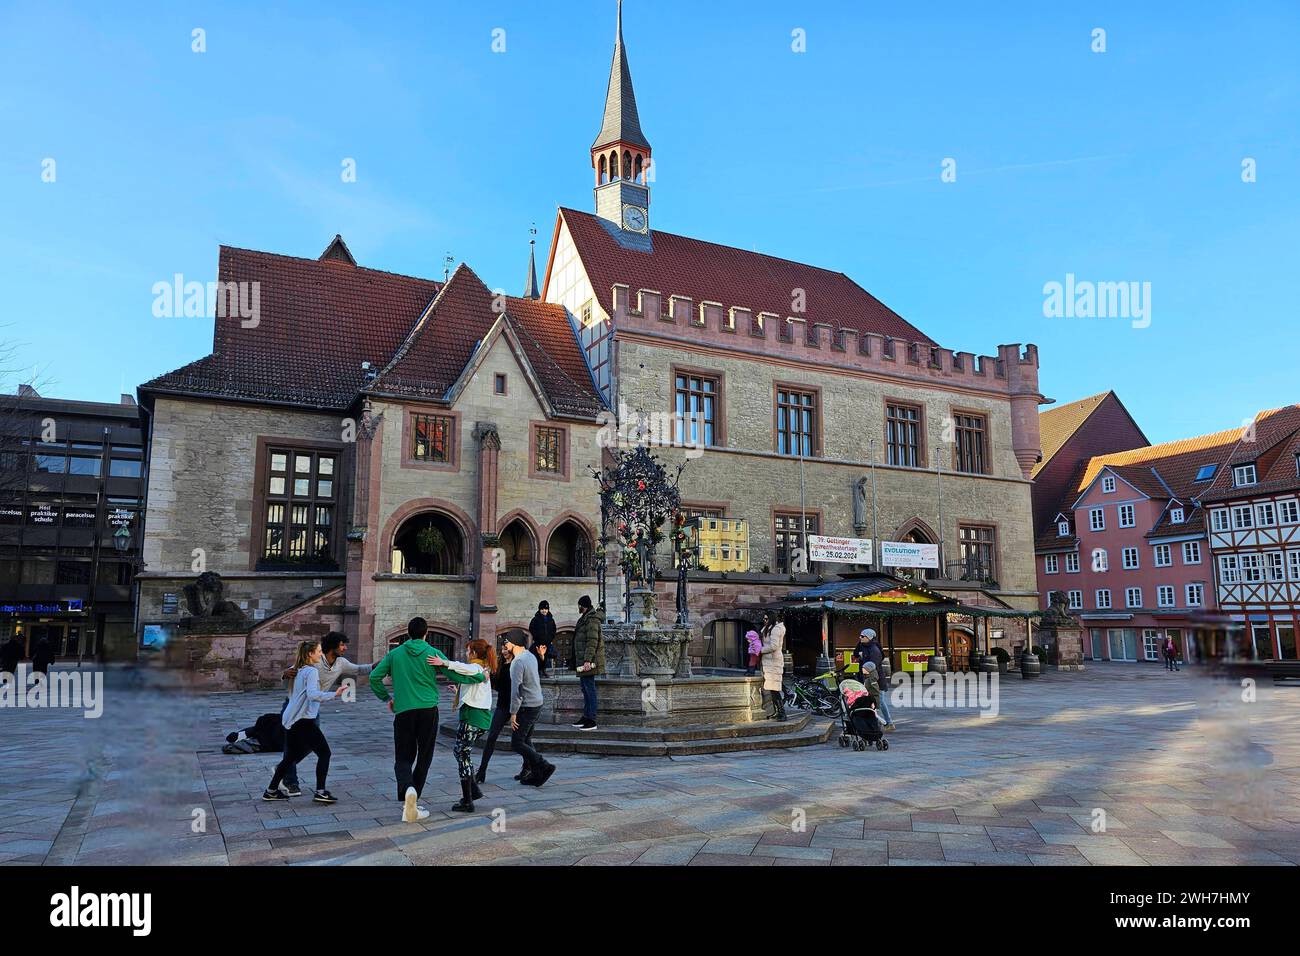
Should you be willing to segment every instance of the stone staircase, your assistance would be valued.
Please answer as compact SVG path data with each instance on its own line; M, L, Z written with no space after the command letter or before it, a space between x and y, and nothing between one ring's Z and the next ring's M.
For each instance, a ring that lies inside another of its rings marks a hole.
M566 724L538 724L533 735L533 744L543 753L570 753L593 755L654 757L737 752L810 746L824 743L830 739L837 726L834 721L796 712L784 723L766 720L740 724L649 727L637 726L602 726L592 731L581 731ZM444 725L441 732L455 736L455 727ZM504 733L498 749L509 749Z

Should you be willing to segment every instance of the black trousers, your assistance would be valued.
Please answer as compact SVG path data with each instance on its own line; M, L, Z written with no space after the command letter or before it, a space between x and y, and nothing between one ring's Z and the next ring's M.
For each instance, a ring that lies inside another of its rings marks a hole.
M545 759L531 746L531 739L536 722L540 714L541 706L522 708L516 714L519 727L512 735L512 750L517 753L523 758L526 771L536 773L545 765Z
M318 725L313 719L302 718L289 728L286 735L284 756L277 766L268 789L273 790L277 789L288 771L305 758L308 753L314 752L317 758L316 771L316 790L325 790L331 754L328 744Z
M507 697L505 709L499 706L494 711L491 724L487 735L484 739L483 752L479 769L481 773L485 773L495 749L496 743L503 729L509 724L510 716Z
M438 727L438 707L408 710L396 715L393 720L395 759L394 767L399 800L404 799L406 790L413 786L418 794L422 794L433 755Z

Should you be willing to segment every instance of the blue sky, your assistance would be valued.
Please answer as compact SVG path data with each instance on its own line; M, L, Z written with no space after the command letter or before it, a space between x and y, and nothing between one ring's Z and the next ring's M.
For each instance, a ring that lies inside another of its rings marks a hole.
M1293 370L1300 245L1300 4L1078 3L688 2L626 0L625 32L642 121L658 167L650 216L653 227L841 269L945 346L987 354L1006 341L1040 345L1043 392L1062 402L1114 387L1154 442L1234 426L1257 409L1300 401ZM211 319L154 318L151 286L174 275L213 280L219 243L313 257L340 231L363 266L437 277L447 254L466 261L492 286L521 289L531 222L547 242L557 204L591 208L589 147L598 128L614 32L614 0L537 3L225 3L0 3L0 273L6 338L19 344L7 386L36 374L51 395L103 400L210 350ZM1084 280L1150 282L1151 326L1139 329L1126 319L1044 318L1043 285L1070 274ZM207 52L191 52L192 29L206 30ZM1243 158L1257 161L1257 182L1242 183ZM341 182L343 159L356 160L357 182ZM1106 53L1091 52L1093 29L1106 30ZM944 159L956 160L956 182L940 182ZM794 29L806 30L806 53L791 51ZM506 52L492 52L493 29L505 29ZM56 182L41 182L44 159L55 159Z

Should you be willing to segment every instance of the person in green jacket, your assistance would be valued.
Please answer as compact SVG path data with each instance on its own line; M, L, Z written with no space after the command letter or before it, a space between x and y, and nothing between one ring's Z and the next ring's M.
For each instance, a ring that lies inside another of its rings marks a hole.
M469 641L467 652L468 662L451 661L441 657L429 656L427 664L441 668L447 677L458 685L458 733L453 749L462 790L462 799L450 808L456 812L472 813L475 809L473 800L484 796L474 777L472 758L473 744L487 733L492 723L492 689L489 679L497 669L497 657L490 643L482 638Z
M593 607L591 598L585 594L578 601L580 616L575 628L573 643L573 651L584 702L582 719L571 725L584 731L597 729L596 717L598 702L595 678L604 674L605 658L600 619L601 615Z
M399 799L404 804L403 817L404 822L416 822L430 815L417 802L425 784L435 745L438 726L438 669L428 664L430 656L445 660L445 656L423 640L429 628L424 618L417 617L408 622L407 637L370 671L370 688L381 701L386 701L394 716L393 724L395 757L394 767ZM382 682L391 675L392 697Z

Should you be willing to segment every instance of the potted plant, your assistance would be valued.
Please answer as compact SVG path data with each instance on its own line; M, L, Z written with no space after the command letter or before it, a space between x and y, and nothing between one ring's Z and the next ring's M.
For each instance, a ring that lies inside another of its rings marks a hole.
M445 546L445 538L439 530L431 524L417 532L416 543L420 551L425 554L434 554L442 550Z
M997 659L998 665L998 671L1000 675L1007 675L1009 668L1010 656L1006 649L1002 647L993 647L990 653Z

